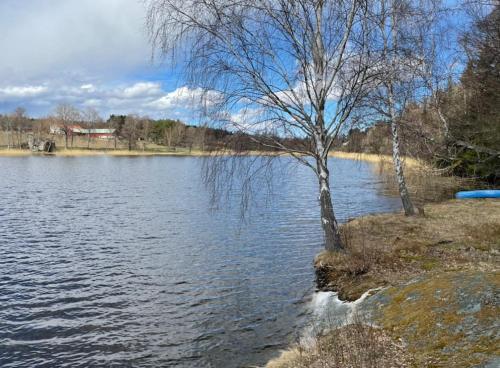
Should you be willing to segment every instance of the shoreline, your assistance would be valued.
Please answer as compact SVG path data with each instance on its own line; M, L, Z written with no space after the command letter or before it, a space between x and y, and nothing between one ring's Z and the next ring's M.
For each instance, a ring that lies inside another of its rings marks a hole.
M406 217L402 212L362 216L342 225L342 232L348 241L350 254L319 253L314 261L319 292L333 292L339 302L357 306L357 318L346 324L332 324L316 336L314 346L292 345L266 364L267 368L302 368L330 363L339 352L339 346L331 340L340 339L341 343L356 352L356 356L346 355L354 360L364 357L358 346L365 344L367 336L377 336L367 344L373 344L375 350L388 351L389 355L380 358L384 365L402 367L425 366L446 367L450 366L472 367L480 364L497 363L500 343L497 330L500 306L495 296L500 287L500 199L473 199L469 200L452 200L425 205L422 216ZM356 329L356 334L348 333L349 329ZM401 343L406 347L402 350L397 350ZM366 336L362 341L356 340L361 335ZM385 342L383 346L377 345L380 340ZM404 362L397 361L402 355Z
M192 156L194 157L206 156L210 153L196 150L188 151L157 151L125 150L121 149L99 150L74 149L62 150L57 150L51 153L41 152L33 152L29 150L13 149L0 149L0 157L33 157L37 156L42 157L46 156L67 157L77 157L100 156L113 156L117 157L136 156Z
M12 149L0 148L0 157L49 156L74 157L95 156L182 156L203 157L212 155L215 151L203 151L195 149L191 150L166 151L146 150L106 149L86 149L80 148L70 149L60 149L51 153L39 152L35 152L25 149L12 148ZM392 157L388 155L384 155L338 151L330 151L329 157L344 159L364 161L374 163L383 163L392 164ZM413 168L420 167L426 167L426 164L414 158L408 157L404 159L406 165ZM252 151L244 153L250 155L277 156L289 154L280 152L255 151ZM223 154L231 155L234 152L227 152Z
M392 166L392 158L390 155L380 154L361 153L355 152L333 151L329 153L329 157L362 161L381 164L388 164ZM428 168L427 164L417 159L409 157L403 157L403 161L406 167L415 169L420 168Z

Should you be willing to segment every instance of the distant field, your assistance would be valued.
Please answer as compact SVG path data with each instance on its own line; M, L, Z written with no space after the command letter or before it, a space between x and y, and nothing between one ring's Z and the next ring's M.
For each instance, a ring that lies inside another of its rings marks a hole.
M170 148L166 146L153 143L140 141L136 142L135 148L131 151L128 150L128 141L121 139L116 139L116 148L114 139L98 139L94 138L89 141L86 136L76 136L72 139L68 137L68 150L65 150L65 140L64 135L47 135L42 137L55 141L58 155L72 156L85 155L93 155L105 152L112 155L144 155L161 154L178 155L187 154L196 155L202 153L195 149L191 150L183 147ZM0 130L0 154L4 156L6 155L15 156L31 154L25 150L19 150L19 144L28 143L28 135L24 133L19 134L14 132L10 141L15 146L6 152L9 145L9 138L6 132Z

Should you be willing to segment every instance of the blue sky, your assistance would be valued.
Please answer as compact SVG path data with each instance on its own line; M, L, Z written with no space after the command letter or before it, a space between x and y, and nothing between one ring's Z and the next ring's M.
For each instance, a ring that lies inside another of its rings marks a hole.
M162 117L178 118L192 122L196 120L195 110L198 91L186 88L178 74L168 67L151 62L151 49L148 42L144 19L145 11L143 3L138 0L0 0L0 92L0 114L10 113L18 106L24 107L30 116L38 117L50 114L59 103L70 103L79 108L94 107L105 118L111 113L119 114L136 113L157 118Z

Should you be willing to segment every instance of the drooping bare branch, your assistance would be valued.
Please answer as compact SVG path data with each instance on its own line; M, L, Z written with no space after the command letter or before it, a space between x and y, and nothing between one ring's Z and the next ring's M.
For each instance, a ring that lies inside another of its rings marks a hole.
M244 134L262 149L276 151L270 160L282 154L290 155L299 163L312 169L319 183L322 221L328 248L333 250L342 248L331 201L328 165L328 155L337 137L348 124L354 107L366 92L370 71L375 70L367 64L369 32L368 3L363 0L259 0L255 1L203 0L149 0L148 21L151 43L161 56L171 56L186 68L189 83L217 97L216 101L210 101L204 113L212 123L229 130ZM215 172L236 173L253 176L270 170L235 170L226 149L223 155L214 165L218 168L208 176L215 182ZM269 161L260 159L260 163L270 168ZM247 160L251 167L258 161ZM214 184L212 189L220 189L220 184ZM229 167L222 171L222 162ZM238 152L238 159L246 152Z

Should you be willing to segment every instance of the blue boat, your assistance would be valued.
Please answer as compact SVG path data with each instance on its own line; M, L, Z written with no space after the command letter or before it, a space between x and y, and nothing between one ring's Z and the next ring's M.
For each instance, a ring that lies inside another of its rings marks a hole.
M500 198L500 190L474 190L472 191L461 191L456 193L455 197L458 199L462 199L481 198Z

